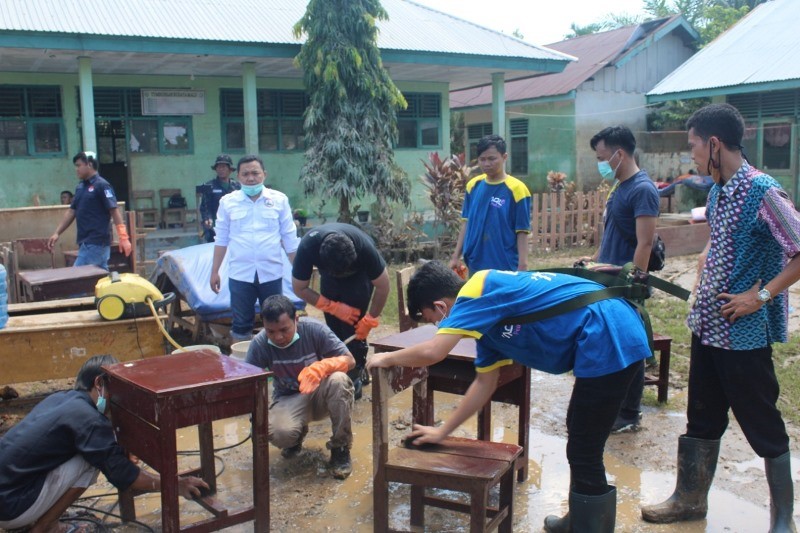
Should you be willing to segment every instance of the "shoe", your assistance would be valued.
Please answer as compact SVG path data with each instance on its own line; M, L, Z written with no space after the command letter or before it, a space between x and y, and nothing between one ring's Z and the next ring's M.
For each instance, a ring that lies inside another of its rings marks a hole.
M640 430L641 416L640 414L633 418L626 418L618 415L611 429L611 433L615 434L631 432L635 432Z
M291 459L297 457L302 451L302 442L301 442L291 447L282 449L281 452L281 456L285 459Z
M361 378L357 378L353 380L354 392L354 400L359 400L362 398L363 390L362 392L363 386Z
M331 448L331 457L329 463L330 470L334 478L339 479L345 479L352 473L352 467L350 454L350 450L347 447Z

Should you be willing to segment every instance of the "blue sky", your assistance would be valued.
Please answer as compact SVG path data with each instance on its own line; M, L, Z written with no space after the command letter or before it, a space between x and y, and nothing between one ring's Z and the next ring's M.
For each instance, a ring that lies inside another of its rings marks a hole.
M574 22L582 26L604 19L609 13L638 15L642 14L643 0L616 0L609 2L593 0L412 0L418 3L469 21L509 34L518 28L522 33L525 40L534 44L545 44L560 41L570 30L570 25Z

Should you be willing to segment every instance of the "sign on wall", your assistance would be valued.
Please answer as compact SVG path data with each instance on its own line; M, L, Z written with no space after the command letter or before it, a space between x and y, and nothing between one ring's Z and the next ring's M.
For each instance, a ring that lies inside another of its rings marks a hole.
M141 93L142 115L182 115L205 114L205 90L179 89L142 89Z

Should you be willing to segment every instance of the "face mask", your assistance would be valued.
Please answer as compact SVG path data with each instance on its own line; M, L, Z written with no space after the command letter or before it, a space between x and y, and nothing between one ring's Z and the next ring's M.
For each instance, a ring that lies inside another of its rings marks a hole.
M616 152L606 161L598 161L597 165L599 174L605 179L609 180L614 179L617 170L621 164L621 160L616 167L612 169L610 162L616 154Z
M442 318L439 320L434 322L435 327L439 327L440 323L448 317L448 316L445 312L440 310L441 315L442 313Z
M707 166L707 174L711 176L713 181L722 185L725 183L721 183L721 176L720 169L721 163L719 155L717 161L714 161L714 156L713 152L714 148L714 143L709 139L709 160Z
M286 349L293 345L294 343L298 341L300 337L298 332L296 331L291 341L285 346L279 346L272 342L272 340L268 338L267 340L268 344L279 349Z
M263 188L263 184L251 185L247 185L241 184L241 190L248 196L255 196L261 193Z
M98 389L99 393L99 396L96 403L96 407L98 411L102 414L104 414L107 406L106 398L103 396L103 392L102 389Z

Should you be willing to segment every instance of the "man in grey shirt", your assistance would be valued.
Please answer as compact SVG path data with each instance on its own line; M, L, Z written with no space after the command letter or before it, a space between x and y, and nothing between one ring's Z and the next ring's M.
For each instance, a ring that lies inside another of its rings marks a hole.
M350 452L352 444L351 415L354 400L353 383L346 373L355 366L355 360L342 341L324 324L311 320L298 320L293 302L283 295L273 295L264 301L261 313L264 329L256 335L248 350L246 362L273 371L273 399L269 416L269 441L282 450L281 455L287 459L297 456L302 450L302 442L308 430L308 422L330 418L333 432L327 446L331 451L329 467L333 476L338 479L346 479L352 471Z

